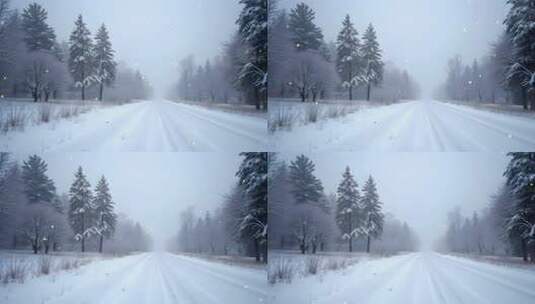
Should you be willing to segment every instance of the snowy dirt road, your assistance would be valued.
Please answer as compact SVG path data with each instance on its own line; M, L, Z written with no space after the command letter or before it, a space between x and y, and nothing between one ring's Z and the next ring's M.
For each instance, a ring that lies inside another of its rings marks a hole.
M373 304L377 303L450 304L503 304L507 303L526 304L535 303L535 271L483 263L467 259L430 253L415 253L360 263L344 271L332 272L321 277L310 277L288 284L278 284L271 289L276 298L275 303L344 303ZM306 290L306 292L295 292L299 290Z
M0 151L13 152L11 151L36 153L45 152L113 151L132 151L136 152L213 151L238 152L245 151L265 151L267 144L267 133L266 120L260 117L210 110L195 106L164 101L143 101L137 103L98 109L71 119L66 119L42 125L27 126L23 131L15 131L0 135Z
M410 152L417 151L427 152L438 151L535 151L535 117L519 116L480 110L464 106L432 101L411 101L393 105L362 110L342 118L296 127L289 131L279 131L270 136L271 146L280 149L296 151L342 151L365 150Z
M265 270L226 265L167 253L147 253L144 254L95 262L74 271L59 273L27 280L24 284L13 283L0 287L0 303L30 304L34 303L53 304L85 304L108 303L129 304L133 303L190 304L241 303L247 304L264 303L268 300Z

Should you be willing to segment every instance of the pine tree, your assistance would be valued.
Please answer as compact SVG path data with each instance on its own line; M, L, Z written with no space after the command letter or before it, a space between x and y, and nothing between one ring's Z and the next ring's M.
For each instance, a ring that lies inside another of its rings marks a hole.
M363 195L361 200L362 216L363 221L362 234L367 237L367 252L370 253L370 248L371 238L378 238L382 234L384 221L384 216L382 212L382 203L380 202L375 183L372 177L370 176L363 187L362 191Z
M114 60L114 54L115 52L112 48L108 32L104 24L102 24L97 33L95 39L94 55L96 71L96 78L99 85L99 100L102 101L103 99L103 95L104 85L110 86L115 79L116 73L116 68L117 64Z
M46 162L36 155L31 155L28 160L23 162L22 171L22 178L24 186L24 192L30 204L41 203L52 203L55 196L55 188L54 183L47 175L47 166Z
M361 49L361 53L363 61L364 67L364 81L367 86L367 100L370 101L371 89L372 84L376 86L383 80L384 64L382 60L381 50L377 39L376 33L372 24L370 24L367 29L363 37L363 44Z
M506 224L506 230L510 238L521 240L523 259L527 262L528 246L529 241L535 240L535 153L527 153L519 152L509 154L512 158L504 174L506 178L506 183L510 188L512 194L516 200L513 206L511 215Z
M267 183L268 179L267 175L268 159L267 153L248 152L239 154L244 157L236 175L239 179L238 184L244 188L250 199L246 208L245 214L240 225L240 229L241 233L250 236L254 241L256 256L256 260L260 262L260 252L263 251L263 260L267 263L267 203L268 187Z
M315 165L310 159L303 155L298 155L295 161L292 161L289 167L290 171L289 177L291 186L292 186L291 192L293 195L297 204L315 203L319 203L323 193L323 187L320 180L314 176Z
M267 107L267 58L268 44L267 40L268 30L267 22L268 18L268 5L267 0L239 0L244 6L237 21L242 42L246 47L245 55L246 59L238 72L238 81L242 87L248 88L252 86L254 93L254 98L256 101L256 108L260 110L261 106L265 111Z
M361 47L357 31L354 27L350 19L349 15L346 15L342 25L342 29L338 35L337 40L337 55L336 66L344 87L348 88L349 100L353 100L353 87L358 86L358 78L361 73L360 69L361 61L359 53Z
M336 201L337 205L336 214L336 222L343 235L343 238L348 240L349 252L353 252L353 237L355 237L359 226L359 216L360 210L359 203L361 198L358 190L358 186L348 166L346 168L341 181L337 189L337 196Z
M319 50L323 40L323 35L320 28L314 24L315 13L306 3L299 3L295 8L291 10L289 17L289 28L295 48L300 51L311 50Z
M93 196L90 186L91 187L85 176L81 167L79 167L75 175L75 180L70 188L69 195L69 200L70 206L68 214L70 224L75 235L75 239L81 242L81 251L85 253L85 240L93 233L94 215L94 209L92 204Z
M70 47L69 68L73 77L76 86L81 88L81 96L82 100L85 100L85 90L93 81L95 68L94 64L93 43L90 32L83 20L82 14L80 15L75 23L75 28L71 34L70 39Z
M95 189L95 194L93 202L94 213L96 217L99 237L99 252L102 253L103 247L103 241L104 237L108 238L112 235L115 230L117 216L114 211L114 203L111 196L108 183L104 176L102 176L97 185Z
M47 24L47 11L40 5L36 3L31 3L28 7L23 10L22 17L22 29L25 35L24 37L24 41L30 51L46 50L50 52L54 47L56 36L53 29Z
M513 63L510 67L507 74L507 80L514 82L519 81L522 88L524 103L524 107L526 110L531 103L531 110L535 110L535 17L535 0L509 0L506 2L512 6L504 22L506 26L507 33L511 35L514 47L514 54Z

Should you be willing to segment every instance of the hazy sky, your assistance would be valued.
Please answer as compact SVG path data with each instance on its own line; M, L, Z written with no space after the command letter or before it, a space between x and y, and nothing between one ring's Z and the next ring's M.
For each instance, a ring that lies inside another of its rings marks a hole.
M321 179L327 194L335 192L346 166L350 166L360 188L371 173L377 184L379 196L384 205L384 210L391 213L397 218L408 223L419 235L423 245L430 245L445 232L447 225L447 213L459 205L464 215L470 215L487 207L490 198L504 181L502 175L508 162L508 156L500 153L463 153L362 153L352 152L350 153L328 153L306 154L316 164L316 176ZM288 161L295 159L294 153L280 156Z
M240 7L238 1L224 0L64 0L11 0L11 6L21 9L33 2L41 3L48 11L49 24L54 27L59 41L68 40L76 18L81 12L93 35L103 22L108 26L113 45L119 58L145 73L158 91L166 90L168 86L174 82L177 76L177 60L194 53L199 63L220 53L220 49L236 29L235 21L239 15Z
M236 180L234 175L242 158L236 154L222 153L123 153L53 153L41 155L48 164L49 176L54 180L58 193L67 193L74 179L74 174L79 166L82 166L93 188L101 176L105 175L109 183L113 199L116 204L117 211L124 213L147 228L157 243L162 244L177 232L179 224L179 212L189 206L195 206L199 215L204 215L205 211L217 209L221 205L224 197L231 189ZM15 155L19 161L23 160L28 156L22 155Z
M508 10L504 0L329 0L279 0L279 7L289 10L300 2L305 2L316 11L316 23L322 28L326 41L335 41L345 14L350 15L361 36L369 22L373 23L377 30L379 41L384 50L384 58L409 71L421 85L425 94L431 93L433 89L445 79L446 66L448 58L455 54L460 54L467 63L488 54L490 44L495 41L503 29L502 23Z

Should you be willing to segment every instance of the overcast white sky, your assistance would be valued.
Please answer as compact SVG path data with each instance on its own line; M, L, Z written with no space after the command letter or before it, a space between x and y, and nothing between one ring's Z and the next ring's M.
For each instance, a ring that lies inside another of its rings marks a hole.
M502 176L509 159L505 154L499 153L383 153L372 152L368 153L353 152L349 153L327 153L305 154L316 164L316 176L321 179L327 194L335 192L346 166L350 166L360 188L371 173L377 183L378 191L385 211L391 213L397 218L408 223L419 235L423 245L430 245L445 232L447 224L447 213L456 206L460 206L463 214L470 215L487 207L491 196L496 193L498 188L504 181ZM282 154L280 157L288 162L295 159L296 154Z
M74 174L78 166L82 166L93 188L101 176L105 175L108 180L117 211L124 213L134 220L138 221L151 232L157 244L161 244L177 232L179 224L179 212L189 206L195 206L199 215L203 215L208 210L214 210L221 206L224 196L229 192L236 181L235 174L242 158L238 154L224 153L123 153L52 153L40 155L48 164L49 175L54 181L59 193L67 193L74 179ZM21 162L28 157L25 155L14 155Z
M495 41L504 28L502 24L507 12L506 0L329 0L279 0L279 7L289 10L300 2L305 2L316 11L316 23L322 28L326 41L335 41L345 14L349 13L361 36L369 22L373 23L377 30L379 41L384 50L384 58L409 71L423 87L425 93L431 93L433 89L445 79L446 66L448 58L455 54L460 54L468 63L487 54L490 44Z
M59 41L68 40L76 18L81 12L93 35L103 22L108 26L113 45L119 58L145 73L158 91L164 90L175 81L177 60L193 53L202 64L207 59L220 54L220 49L236 29L235 21L239 14L240 6L237 0L51 0L11 0L12 7L21 9L33 2L41 3L48 11L49 24L55 28Z

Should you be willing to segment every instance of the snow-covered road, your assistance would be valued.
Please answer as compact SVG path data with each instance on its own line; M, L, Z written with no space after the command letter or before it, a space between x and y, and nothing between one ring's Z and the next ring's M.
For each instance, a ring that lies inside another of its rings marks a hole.
M310 277L287 284L278 284L272 291L276 298L275 303L344 303L373 304L377 303L448 304L503 304L507 303L524 304L535 304L535 271L484 263L462 258L431 253L415 253L370 261L360 263L344 271L332 272L320 277Z
M7 134L0 134L0 150L8 152L14 151L37 152L119 151L142 151L158 152L181 151L221 151L230 152L253 151L265 151L267 144L267 133L266 120L259 117L217 111L195 106L164 101L144 101L136 103L113 107L100 108L75 118L39 125L29 126L23 131L8 132Z
M23 284L13 283L0 287L0 303L31 304L35 303L52 304L71 304L116 303L120 304L145 303L173 304L178 303L189 304L238 303L250 304L266 302L268 297L266 276L264 270L227 265L166 253L148 253L139 255L94 262L75 271L66 272L30 279Z
M271 146L277 149L297 151L346 151L359 150L400 151L404 152L423 151L535 151L535 117L518 116L479 110L470 107L433 101L411 101L389 106L365 109L342 118L298 127L290 131L279 131L270 136Z

